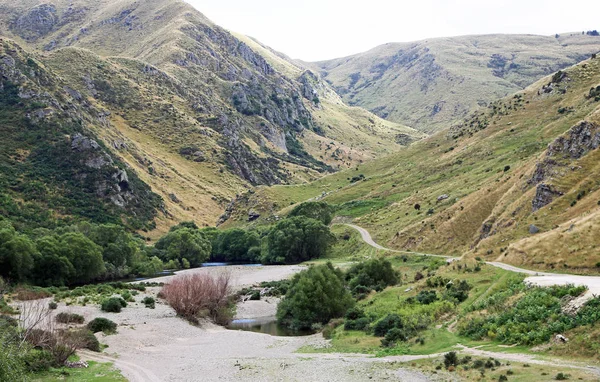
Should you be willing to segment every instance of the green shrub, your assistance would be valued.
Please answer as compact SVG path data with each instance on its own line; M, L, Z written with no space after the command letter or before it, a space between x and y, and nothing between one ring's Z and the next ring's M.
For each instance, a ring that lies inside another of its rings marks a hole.
M78 314L63 312L60 313L55 316L55 321L59 323L66 324L83 324L84 322L84 317Z
M108 334L116 332L117 324L110 320L102 317L99 317L94 319L88 323L87 327L92 333L103 332L106 334Z
M318 202L306 202L302 203L294 208L289 214L290 217L298 216L302 216L310 218L321 221L325 225L329 225L331 222L333 217L332 214L333 208L329 204L325 202L320 201Z
M155 300L153 297L147 296L142 301L146 308L154 309L155 307Z
M398 275L393 269L391 264L389 261L382 259L373 259L353 265L346 274L346 279L350 288L355 296L369 293L372 288L378 291L384 290L383 289L388 286L398 284Z
M569 375L561 372L560 372L555 376L555 380L567 380L569 379Z
M420 291L416 298L418 302L424 305L428 305L432 303L438 299L436 291L432 290L428 291Z
M31 372L36 373L43 372L48 370L52 367L57 366L55 358L53 354L47 350L33 349L24 354L23 359L26 369Z
M384 339L381 340L382 346L387 347L393 347L399 341L405 342L409 339L404 329L396 328L391 328L385 335Z
M342 273L333 267L330 262L325 265L314 266L295 275L285 297L278 306L277 317L279 323L294 330L306 329L317 323L326 324L329 320L343 316L354 304L352 297L344 286Z
M82 347L89 350L96 352L101 352L102 349L98 340L92 331L87 329L82 329L80 333L82 340Z
M452 351L451 352L445 353L444 356L444 364L447 369L451 366L455 366L454 367L458 366L459 362L459 360L456 352Z
M380 337L384 337L389 330L396 328L403 328L404 324L400 316L396 314L388 314L388 315L376 322L373 328L373 332L375 336Z
M103 301L101 304L101 310L106 312L110 312L117 313L121 312L122 308L126 307L127 305L126 301L119 297L113 297Z
M50 302L49 303L49 309L53 310L57 309L58 306L56 302L52 301Z

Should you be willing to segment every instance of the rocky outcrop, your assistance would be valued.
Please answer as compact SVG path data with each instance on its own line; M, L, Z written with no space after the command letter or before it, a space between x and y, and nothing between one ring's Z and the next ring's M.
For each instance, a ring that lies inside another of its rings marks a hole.
M12 26L12 30L18 35L28 41L34 41L50 32L59 21L56 8L53 4L42 4L28 10L27 12L18 18Z
M536 190L536 194L532 202L533 213L534 212L549 204L556 198L563 195L563 193L554 189L552 185L544 184L538 184Z
M536 185L536 194L532 202L532 208L534 212L549 204L556 198L564 194L552 186L550 182L552 177L559 175L565 170L566 165L561 162L566 161L570 161L579 159L589 152L600 147L600 126L587 121L582 121L574 126L565 134L561 136L549 145L545 155L541 161L537 163L534 172L528 182L528 185Z

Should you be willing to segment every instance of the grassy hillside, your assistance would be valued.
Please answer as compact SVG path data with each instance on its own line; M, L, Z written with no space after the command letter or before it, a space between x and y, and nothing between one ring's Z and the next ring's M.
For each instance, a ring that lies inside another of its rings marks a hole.
M394 248L451 255L463 255L501 261L538 269L566 269L570 272L598 272L600 238L592 233L598 227L600 192L598 159L600 104L596 89L600 84L600 58L588 60L539 81L522 92L493 103L455 127L442 132L391 155L321 179L308 185L265 187L239 199L231 221L250 210L265 214L285 214L289 205L311 198L323 199L338 206L337 215L356 222L370 230L378 242Z
M37 59L62 81L72 99L98 109L100 123L89 126L113 155L126 164L164 200L166 213L157 219L158 233L182 220L193 220L202 225L213 225L232 197L256 185L306 182L338 169L346 168L393 151L425 135L412 129L383 120L364 110L346 106L325 83L312 73L303 71L255 41L245 38L241 40L213 23L185 2L177 0L119 1L58 0L49 3L39 0L17 2L0 0L0 35L7 36L36 54Z
M11 41L0 39L0 68L3 74L0 85L0 129L3 138L0 142L0 215L11 220L17 229L27 231L39 227L51 228L83 219L99 223L123 223L131 229L151 229L155 226L153 219L163 207L160 197L152 192L148 186L139 179L135 172L110 151L95 135L95 131L106 127L102 111L74 96L72 90L33 55L28 54Z
M363 107L386 119L403 123L426 132L437 131L461 120L481 106L485 107L495 100L521 90L542 77L581 61L600 50L600 37L578 33L564 33L559 36L512 35L489 35L440 38L408 43L390 43L353 56L310 64L338 91L349 104Z

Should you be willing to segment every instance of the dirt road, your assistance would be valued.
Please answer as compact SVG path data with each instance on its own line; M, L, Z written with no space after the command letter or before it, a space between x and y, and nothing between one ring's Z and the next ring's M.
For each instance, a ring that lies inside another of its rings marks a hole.
M586 286L588 289L586 293L570 303L575 306L579 306L595 296L600 296L600 276L586 276L566 274L560 274L534 271L520 268L499 262L485 262L488 264L503 269L514 272L526 274L531 276L525 279L525 282L532 285L545 286L562 285L571 284L579 286ZM451 261L459 259L453 257L413 252L395 250L383 247L375 242L367 230L359 226L352 224L344 224L358 231L365 242L375 248L400 253L408 253L412 254L445 258Z

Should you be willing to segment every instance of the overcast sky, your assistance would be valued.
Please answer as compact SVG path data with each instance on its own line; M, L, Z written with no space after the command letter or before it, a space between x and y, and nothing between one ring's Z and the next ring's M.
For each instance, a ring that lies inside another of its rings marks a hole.
M414 0L410 1L400 0L295 0L186 0L216 23L232 31L254 37L273 48L295 58L311 61L335 58L361 52L388 42L405 42L434 37L495 33L523 33L549 35L560 32L600 29L600 0L557 1L553 0Z

